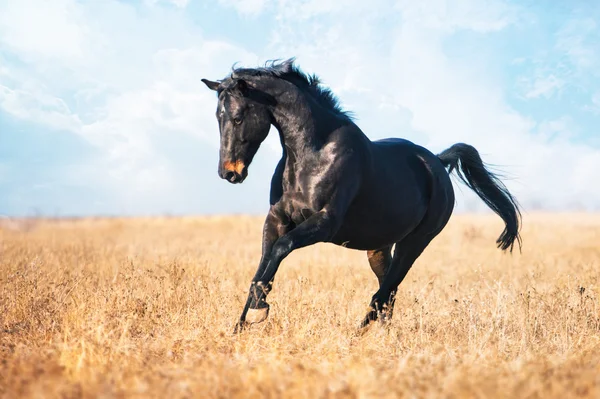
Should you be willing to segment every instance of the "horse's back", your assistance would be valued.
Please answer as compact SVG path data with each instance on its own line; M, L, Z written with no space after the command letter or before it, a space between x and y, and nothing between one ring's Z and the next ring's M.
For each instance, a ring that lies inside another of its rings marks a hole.
M383 167L387 166L393 168L400 163L403 167L408 162L413 164L416 159L421 167L412 168L412 172L419 174L425 173L426 177L433 177L438 184L442 184L446 182L451 182L445 168L438 157L429 150L409 140L400 138L387 138L373 141L372 140L373 157L376 167Z

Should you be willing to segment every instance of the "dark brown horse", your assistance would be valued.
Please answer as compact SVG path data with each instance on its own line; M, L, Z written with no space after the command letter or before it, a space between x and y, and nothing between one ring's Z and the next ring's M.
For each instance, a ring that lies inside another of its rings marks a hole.
M449 173L456 169L459 176L506 224L497 241L499 248L512 251L515 240L520 245L520 212L516 202L501 181L485 167L476 149L466 144L456 144L437 155L422 147L402 139L371 141L339 106L333 94L320 86L316 76L305 76L293 63L293 59L260 68L234 69L230 76L218 82L201 79L207 86L218 93L217 118L221 137L220 146L219 175L231 183L243 183L253 158L273 124L279 132L283 154L272 178L270 198L271 206L264 225L262 255L236 330L240 331L247 323L261 322L267 318L269 306L266 301L280 263L294 250L320 242L328 242L354 249L365 250L371 267L379 281L379 290L374 294L370 303L371 308L362 323L363 328L375 319L387 320L391 318L397 289L417 258L446 225L453 211L455 198Z

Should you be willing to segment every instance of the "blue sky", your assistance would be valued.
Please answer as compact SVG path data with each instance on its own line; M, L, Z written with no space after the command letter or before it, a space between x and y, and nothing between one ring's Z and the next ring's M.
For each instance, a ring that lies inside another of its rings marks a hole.
M234 62L253 67L267 60L295 56L301 69L319 76L357 116L357 123L370 138L405 137L438 152L456 142L465 141L477 147L485 160L500 167L511 178L506 182L526 210L600 209L600 131L600 6L589 1L553 2L482 0L383 1L283 0L148 0L144 1L0 0L0 215L136 215L151 214L264 213L268 208L268 186L281 150L274 130L260 149L245 184L232 186L217 177L218 133L215 116L216 98L199 80L224 78ZM485 210L484 204L458 184L458 210Z

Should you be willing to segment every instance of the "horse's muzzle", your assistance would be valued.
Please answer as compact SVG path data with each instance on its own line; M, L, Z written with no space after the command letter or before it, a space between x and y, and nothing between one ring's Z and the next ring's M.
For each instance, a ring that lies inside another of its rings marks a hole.
M224 162L221 169L220 174L221 178L222 178L233 184L238 184L243 182L247 176L248 170L244 162L239 160L234 162L228 161Z
M228 171L227 170L222 178L233 184L237 184L241 183L245 180L245 176L236 172Z

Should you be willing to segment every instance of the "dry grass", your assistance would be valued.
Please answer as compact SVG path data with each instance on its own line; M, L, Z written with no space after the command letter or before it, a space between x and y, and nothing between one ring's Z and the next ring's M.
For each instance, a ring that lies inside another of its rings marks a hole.
M376 325L361 337L355 331L378 284L363 253L323 244L297 251L285 260L276 278L269 319L240 337L231 335L260 255L261 218L182 218L41 222L33 228L0 230L0 391L1 397L304 397L309 398L332 397L600 397L600 310L598 280L600 273L600 215L525 215L524 254L504 255L493 246L502 224L495 216L456 216L416 263L399 290L393 323L386 330Z

